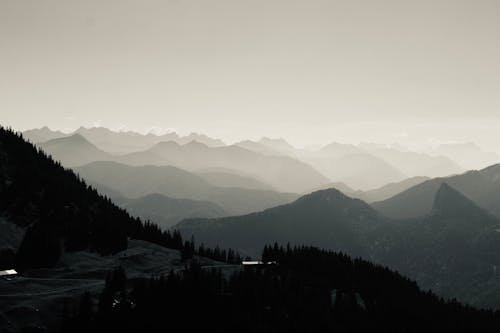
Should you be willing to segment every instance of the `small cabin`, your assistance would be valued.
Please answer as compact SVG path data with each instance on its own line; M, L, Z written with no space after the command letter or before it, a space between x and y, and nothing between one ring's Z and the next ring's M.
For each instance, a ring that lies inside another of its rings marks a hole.
M4 279L8 279L13 278L18 276L18 275L17 271L13 269L8 269L10 270L0 270L0 278Z

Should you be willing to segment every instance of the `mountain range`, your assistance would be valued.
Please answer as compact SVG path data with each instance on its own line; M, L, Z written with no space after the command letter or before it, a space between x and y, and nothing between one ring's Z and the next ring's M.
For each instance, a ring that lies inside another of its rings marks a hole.
M367 191L392 183L415 177L440 177L461 173L466 168L455 163L449 149L442 147L431 154L417 153L401 147L367 143L362 143L358 145L335 143L317 147L300 149L293 146L283 139L265 138L256 141L246 140L230 145L202 134L193 133L183 137L173 132L160 135L150 133L145 135L129 131L116 132L102 127L86 128L82 127L68 134L44 128L24 131L24 136L48 150L62 142L49 143L46 141L80 135L95 147L91 150L100 150L96 159L89 161L89 157L80 159L53 148L53 155L71 166L81 165L89 162L101 160L112 160L133 165L163 165L168 164L192 171L208 168L227 168L239 171L241 175L256 178L279 191L303 193L311 190L319 184L324 185L329 182L342 182L357 190ZM284 186L284 180L273 173L279 163L289 164L294 167L283 173L287 178L287 183L292 182L291 186ZM201 149L202 145L209 151L202 153L206 160L193 160L191 155L195 149ZM477 158L480 154L482 161L499 159L493 155L475 151ZM310 177L311 185L293 184L306 177ZM463 149L455 149L458 158L463 162ZM272 172L265 174L260 170L264 167ZM240 158L244 158L245 166L240 166ZM251 162L244 155L250 156Z
M327 178L308 165L296 159L286 156L271 156L259 154L236 146L210 147L202 143L194 141L181 145L173 141L159 143L144 151L120 155L115 155L102 151L78 133L71 136L50 140L38 145L66 166L75 167L97 161L113 161L135 166L143 166L148 165L165 166L169 165L192 171L202 171L207 169L220 168L231 169L234 173L239 174L243 177L252 177L266 183L271 187L283 192L302 192L329 182ZM225 180L226 186L229 180ZM234 180L234 175L230 175Z
M233 187L215 186L201 176L172 166L131 166L113 162L95 162L74 169L77 174L90 183L105 186L103 192L108 194L111 189L115 194L110 197L121 196L134 199L146 196L142 201L148 198L150 194L159 194L174 199L185 199L210 202L216 205L223 211L231 215L249 213L289 202L296 199L298 195L291 193L283 193L266 190L259 190ZM153 203L145 205L150 207Z
M64 133L60 131L53 131L46 127L29 130L23 132L24 137L34 143L41 143L53 139L67 137L78 134L84 137L89 141L100 149L109 152L123 154L147 149L160 142L169 141L174 141L180 144L185 144L192 141L198 141L210 146L225 146L224 142L220 140L211 138L205 135L196 133L191 133L185 136L181 136L174 132L158 135L152 133L142 134L131 131L113 131L104 127L80 127L72 132L68 133Z
M355 145L351 144L333 143L314 149L299 149L295 148L282 139L273 139L265 138L258 141L243 141L235 144L263 154L287 155L301 160L311 165L334 182L342 182L357 190L368 191L390 183L399 182L407 178L420 177L431 177L446 176L462 172L462 168L451 159L442 155L433 156L421 153L413 152L383 145L369 144L363 144Z

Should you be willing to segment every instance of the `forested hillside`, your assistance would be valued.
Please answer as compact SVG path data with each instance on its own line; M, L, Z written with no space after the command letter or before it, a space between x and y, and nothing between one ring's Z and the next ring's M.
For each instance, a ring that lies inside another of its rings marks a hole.
M227 275L216 269L206 269L194 262L182 272L171 272L168 276L146 280L127 281L125 272L119 268L110 275L98 301L94 301L89 294L83 294L77 312L69 312L63 326L63 332L154 332L171 331L195 332L199 331L222 332L458 332L497 332L500 317L498 313L476 310L454 301L445 301L428 292L421 291L416 284L395 272L359 259L353 259L343 254L325 251L310 247L283 248L276 245L264 247L262 261L267 262L276 260L276 264L250 267Z
M23 140L22 136L8 129L0 128L0 215L9 223L25 228L24 237L18 248L13 249L15 253L15 266L19 269L38 267L50 267L56 264L63 251L90 250L104 255L118 252L126 248L128 238L142 239L170 247L180 249L185 245L179 234L161 230L156 226L131 217L126 211L117 207L107 198L102 196L78 177L70 170L64 168L30 143ZM3 227L4 231L11 230Z

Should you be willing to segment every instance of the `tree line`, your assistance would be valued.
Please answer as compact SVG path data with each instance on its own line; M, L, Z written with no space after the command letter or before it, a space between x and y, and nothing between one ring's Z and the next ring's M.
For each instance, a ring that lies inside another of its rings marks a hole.
M66 307L62 332L192 332L196 331L241 332L357 332L363 331L404 332L440 331L445 332L497 332L500 322L499 313L474 309L454 301L445 301L431 293L421 291L414 282L386 268L342 254L309 247L282 247L275 245L266 247L263 252L262 261L277 261L277 265L245 268L229 274L217 269L204 269L194 261L183 271L149 279L127 281L125 273L121 267L110 273L105 286L97 301L89 294L84 294L76 307Z

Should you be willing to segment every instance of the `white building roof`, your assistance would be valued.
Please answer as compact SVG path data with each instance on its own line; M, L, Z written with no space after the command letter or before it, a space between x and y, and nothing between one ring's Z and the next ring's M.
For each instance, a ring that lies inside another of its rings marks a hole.
M242 265L262 265L265 264L261 261L242 261Z
M10 270L0 270L0 276L5 276L16 275L17 273L17 271L13 269L8 269Z

